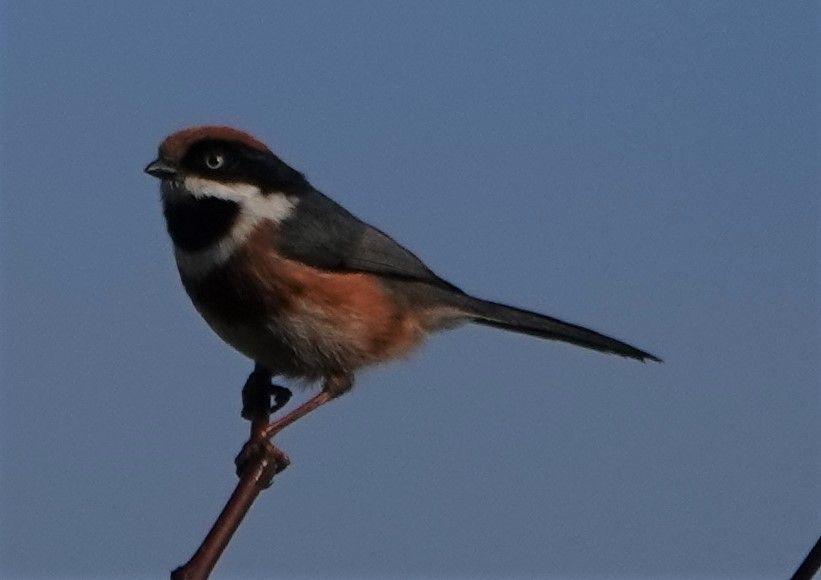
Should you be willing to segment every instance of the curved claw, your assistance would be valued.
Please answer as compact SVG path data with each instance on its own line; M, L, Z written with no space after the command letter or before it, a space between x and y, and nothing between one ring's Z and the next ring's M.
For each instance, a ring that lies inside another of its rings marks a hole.
M290 400L293 394L291 390L285 387L279 385L271 384L270 387L269 394L273 399L273 405L270 406L269 413L273 414L284 407Z

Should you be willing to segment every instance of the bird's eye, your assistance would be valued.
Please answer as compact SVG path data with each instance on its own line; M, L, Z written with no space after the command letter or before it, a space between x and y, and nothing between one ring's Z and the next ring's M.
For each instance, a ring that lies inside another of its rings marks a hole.
M224 164L224 156L220 154L213 154L208 154L205 158L205 163L208 168L215 170L221 168Z

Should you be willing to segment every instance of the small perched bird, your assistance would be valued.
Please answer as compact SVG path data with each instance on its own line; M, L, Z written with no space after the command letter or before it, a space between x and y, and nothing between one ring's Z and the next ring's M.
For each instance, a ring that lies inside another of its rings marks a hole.
M269 380L276 375L310 381L322 381L322 392L272 425L263 433L268 437L297 418L351 389L357 369L405 356L430 333L470 322L576 345L639 360L661 360L651 354L598 332L544 315L471 296L433 273L420 259L383 232L367 224L314 188L303 174L290 167L256 138L230 127L206 126L184 129L167 137L160 146L158 158L147 166L144 172L161 180L162 205L182 283L199 313L223 340L256 363L255 374Z

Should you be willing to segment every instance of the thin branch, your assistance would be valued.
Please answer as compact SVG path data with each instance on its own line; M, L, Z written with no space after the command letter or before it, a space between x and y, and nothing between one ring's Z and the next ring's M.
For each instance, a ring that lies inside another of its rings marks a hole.
M244 394L248 393L252 403L246 403L244 410L252 408L251 435L236 460L238 473L242 474L235 489L216 521L198 549L189 561L171 573L171 580L206 580L209 576L248 511L260 492L270 486L275 475L285 469L289 463L287 456L266 439L260 437L259 433L268 425L270 418L271 385L267 376L263 382L252 373L248 380Z

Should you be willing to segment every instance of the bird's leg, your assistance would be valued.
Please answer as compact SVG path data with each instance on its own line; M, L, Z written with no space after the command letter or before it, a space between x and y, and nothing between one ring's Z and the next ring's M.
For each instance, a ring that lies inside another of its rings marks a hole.
M257 420L252 423L252 435L235 460L237 474L241 476L249 461L260 453L270 453L273 448L269 440L281 430L327 402L349 391L354 383L351 376L334 376L328 378L324 383L322 391L286 415L271 423L263 422L257 426ZM253 372L243 390L244 401L246 388L252 393L257 387L247 385L254 379L257 369ZM287 464L287 457L282 460Z
M353 387L353 377L346 375L336 375L327 378L323 386L322 391L289 413L275 421L270 423L259 431L259 436L266 440L270 439L280 431L306 415L329 401L346 393Z
M245 419L251 421L260 415L267 414L271 406L271 395L270 393L272 374L261 366L257 365L254 370L249 376L242 390L242 405L241 416Z
M255 460L265 460L272 461L277 464L280 471L289 465L287 457L267 440L259 437L259 431L269 424L271 414L286 404L291 396L291 391L286 388L272 384L271 380L274 373L261 365L257 364L245 383L242 392L242 399L243 403L242 416L251 422L251 435L235 460L237 474L241 476L248 466L256 464ZM263 487L270 485L270 480L262 483ZM272 397L274 402L272 406Z
M250 421L263 414L268 415L277 411L286 405L292 395L290 389L270 383L274 373L257 363L254 370L249 376L242 390L242 417Z

